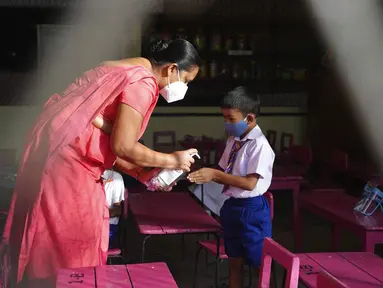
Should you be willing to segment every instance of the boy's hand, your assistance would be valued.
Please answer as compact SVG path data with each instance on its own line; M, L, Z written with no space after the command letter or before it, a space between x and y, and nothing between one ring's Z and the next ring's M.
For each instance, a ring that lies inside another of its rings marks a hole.
M211 168L202 168L198 170L189 174L187 178L191 182L199 184L206 183L212 181L214 178L216 170Z

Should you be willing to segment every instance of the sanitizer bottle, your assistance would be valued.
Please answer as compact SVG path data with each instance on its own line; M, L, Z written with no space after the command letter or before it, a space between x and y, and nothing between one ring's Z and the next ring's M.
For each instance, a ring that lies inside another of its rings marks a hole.
M170 191L172 188L177 182L185 177L187 173L182 170L164 169L162 169L159 173L145 184L146 185L148 190L151 191ZM192 156L200 160L200 156L197 154L192 155Z

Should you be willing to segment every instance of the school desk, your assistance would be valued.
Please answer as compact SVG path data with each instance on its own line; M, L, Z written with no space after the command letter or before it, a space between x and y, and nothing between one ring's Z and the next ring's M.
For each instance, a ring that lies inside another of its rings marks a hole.
M204 210L188 193L176 192L145 192L138 194L131 194L129 197L129 208L131 211L139 230L140 234L145 235L142 245L141 252L141 262L144 262L145 252L145 246L148 239L155 235L169 235L180 234L184 236L186 234L193 234L210 233L215 234L218 242L221 229L220 224L204 211Z
M383 213L378 209L372 216L366 216L357 211L353 211L353 208L359 199L342 192L332 192L328 191L323 193L303 193L300 198L300 204L302 209L318 215L331 222L333 226L332 234L332 244L334 251L338 250L340 238L340 229L345 229L351 231L361 239L363 251L368 252L374 252L374 247L376 243L383 243ZM299 231L298 236L302 237L301 228L301 224L298 225Z
M56 288L106 288L110 287L117 288L176 288L178 287L173 277L165 263L146 263L144 264L118 265L113 266L111 265L70 269L62 269L58 271L58 275L56 283Z
M293 201L293 219L295 242L295 248L297 251L301 247L299 233L300 233L299 226L300 221L299 216L299 207L298 202L300 191L300 186L303 179L298 170L293 166L282 166L276 165L278 166L274 166L273 172L273 176L271 184L269 190L273 191L278 190L287 190L292 191Z
M383 287L383 259L371 253L363 252L347 252L341 253L316 253L296 254L300 259L300 272L299 274L300 280L306 287L311 288L317 287L317 278L320 271L324 270L345 284L350 288L362 288Z

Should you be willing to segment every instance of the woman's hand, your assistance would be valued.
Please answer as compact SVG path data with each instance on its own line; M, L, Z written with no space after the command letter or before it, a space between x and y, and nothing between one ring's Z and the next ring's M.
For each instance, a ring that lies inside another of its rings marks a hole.
M201 184L209 182L213 180L215 176L216 170L217 169L207 168L202 168L190 174L187 177L189 181L197 184Z
M98 115L92 122L95 127L101 130L105 133L109 135L112 133L113 129L113 125L111 124L102 117L103 116Z
M191 165L195 162L195 158L194 160L193 156L198 153L198 150L193 148L191 149L190 149L182 151L178 151L174 152L171 154L174 158L175 162L175 166L174 169L180 169L186 172L189 172L190 170Z
M158 187L157 193L158 192L171 192L173 188L173 187L177 185L176 181L175 183L171 184L171 186L164 188L166 187Z
M145 184L154 177L158 175L158 174L161 170L161 168L144 168L139 171L137 179L139 181L143 184Z

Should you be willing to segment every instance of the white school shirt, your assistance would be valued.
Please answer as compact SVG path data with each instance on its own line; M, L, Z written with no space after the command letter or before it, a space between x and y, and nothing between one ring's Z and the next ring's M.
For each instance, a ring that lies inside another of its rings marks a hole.
M250 174L257 174L260 176L254 189L251 191L244 190L230 185L224 194L227 196L237 198L248 198L262 195L269 189L272 179L272 173L275 154L267 139L258 125L257 124L242 140L238 137L230 137L227 141L225 150L219 162L219 165L224 171L227 167L231 150L235 141L247 141L237 153L236 159L231 174L237 176L241 176L243 177Z
M104 186L106 198L108 204L108 208L113 208L115 203L118 203L124 200L125 188L123 178L120 174L114 171L110 170L106 170L101 177L105 180L112 179L114 180L109 182L107 181L104 185ZM109 219L111 224L117 225L119 221L119 217L113 217Z

